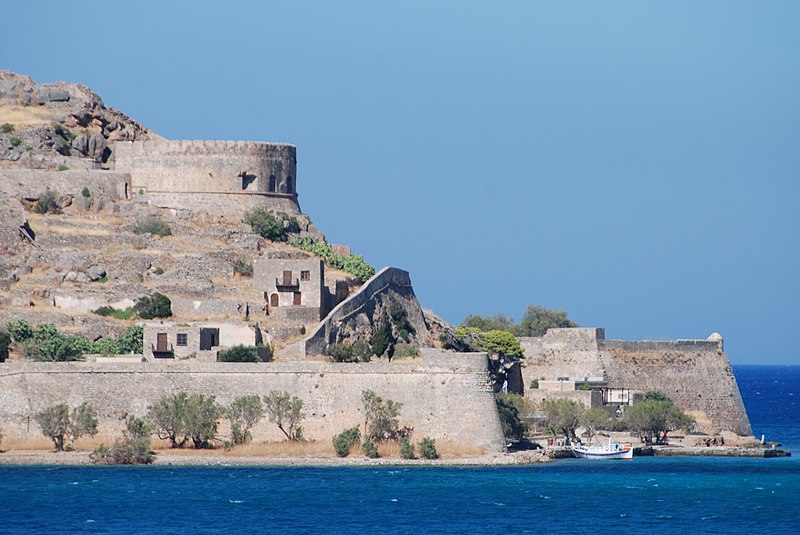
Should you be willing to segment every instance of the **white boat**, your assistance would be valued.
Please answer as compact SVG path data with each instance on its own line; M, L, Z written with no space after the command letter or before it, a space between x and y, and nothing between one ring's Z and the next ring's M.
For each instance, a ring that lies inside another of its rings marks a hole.
M600 445L578 445L570 444L570 447L576 457L591 459L624 459L629 460L633 458L633 446L629 444L611 443L609 440L609 443Z

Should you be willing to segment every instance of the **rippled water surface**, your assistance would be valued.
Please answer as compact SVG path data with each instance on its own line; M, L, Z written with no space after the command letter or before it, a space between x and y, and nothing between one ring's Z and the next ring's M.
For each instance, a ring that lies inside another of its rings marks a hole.
M569 460L540 466L489 468L406 468L94 467L0 467L0 533L376 533L598 533L616 529L632 532L709 533L800 533L800 458L778 459L639 458L629 462L596 462ZM796 437L800 421L786 394L798 385L788 378L798 371L751 369L735 369L756 433L770 431ZM784 402L774 406L791 407L770 422L771 393ZM774 380L782 381L788 391L772 386Z

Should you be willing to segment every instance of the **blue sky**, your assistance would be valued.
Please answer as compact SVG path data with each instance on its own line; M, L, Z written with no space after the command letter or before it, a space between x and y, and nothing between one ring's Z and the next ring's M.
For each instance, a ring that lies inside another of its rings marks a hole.
M169 139L244 139L288 142L298 145L298 187L302 207L334 243L346 243L376 266L393 265L410 270L420 301L454 324L470 313L504 313L519 318L529 303L564 309L583 326L604 326L608 338L635 339L703 338L719 330L732 363L800 363L796 338L800 297L800 221L798 173L800 169L800 2L637 2L433 1L228 2L84 2L78 10L60 2L12 3L4 7L0 46L0 67L27 74L40 82L67 80L87 84L111 104Z

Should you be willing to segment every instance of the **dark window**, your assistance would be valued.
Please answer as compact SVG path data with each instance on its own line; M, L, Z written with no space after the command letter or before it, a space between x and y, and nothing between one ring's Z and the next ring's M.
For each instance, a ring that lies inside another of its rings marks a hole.
M187 334L185 333L178 333L177 336L177 345L180 346L187 346Z
M200 350L209 350L213 347L219 346L219 328L200 328Z
M277 187L277 180L275 175L271 175L269 178L268 191L271 192L275 192Z
M309 281L310 279L310 271L301 271L301 280L305 281Z

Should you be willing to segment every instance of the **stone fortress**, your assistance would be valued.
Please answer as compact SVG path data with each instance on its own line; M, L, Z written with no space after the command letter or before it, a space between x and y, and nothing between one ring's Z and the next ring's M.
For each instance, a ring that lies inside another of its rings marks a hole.
M90 358L81 363L37 363L15 359L0 364L0 423L6 437L24 439L39 435L30 417L45 407L64 401L73 406L91 399L100 411L101 435L117 436L124 414L142 415L159 397L182 390L214 395L223 404L240 395L286 390L304 399L306 437L324 441L345 428L363 423L359 398L365 388L402 403L401 424L414 428L415 437L430 436L440 442L492 451L506 449L489 381L486 355L438 350L437 324L420 309L407 271L386 267L364 282L326 267L318 257L257 238L241 221L245 211L258 207L297 218L300 236L323 238L298 205L296 148L291 144L217 141L168 141L104 104L85 87L62 83L38 85L28 78L0 70L0 123L21 124L19 132L0 133L0 264L8 265L8 277L0 283L0 323L23 317L33 323L51 323L96 339L120 332L126 325L90 313L101 306L130 307L137 298L157 290L171 296L175 318L144 323L144 355ZM683 408L695 414L702 430L752 434L721 340L683 342L624 342L605 340L603 329L558 329L540 338L520 339L525 352L520 390L535 401L550 397L570 397L591 405L622 408L639 392L663 388ZM401 303L416 331L411 342L421 348L422 357L411 361L340 364L324 361L328 345L366 337L387 305ZM258 364L216 363L218 350L238 344L276 346L274 361ZM165 239L134 235L130 230L136 218L155 215L168 218L179 231ZM37 215L30 209L51 191L57 191L64 216ZM253 262L253 277L237 277L230 266L237 256ZM263 423L253 435L278 440L275 430ZM592 392L577 388L589 384Z

